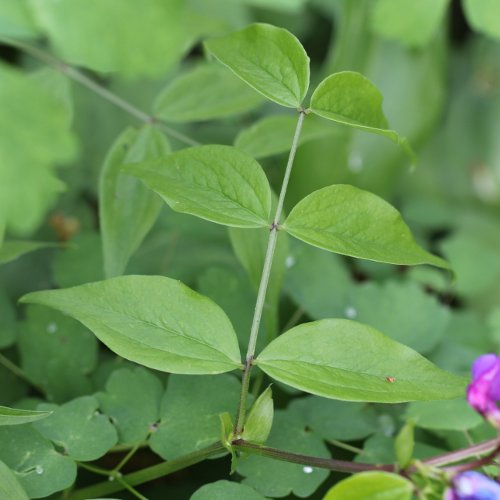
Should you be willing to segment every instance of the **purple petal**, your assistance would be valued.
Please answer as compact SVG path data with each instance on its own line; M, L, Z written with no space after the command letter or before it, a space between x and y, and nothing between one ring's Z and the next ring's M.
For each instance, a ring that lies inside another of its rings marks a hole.
M454 492L457 500L500 500L500 484L499 484L481 473L474 471L468 471L458 475L452 480Z
M475 360L472 366L472 373L473 381L480 377L486 372L490 370L498 363L499 359L495 354L485 354L481 356Z

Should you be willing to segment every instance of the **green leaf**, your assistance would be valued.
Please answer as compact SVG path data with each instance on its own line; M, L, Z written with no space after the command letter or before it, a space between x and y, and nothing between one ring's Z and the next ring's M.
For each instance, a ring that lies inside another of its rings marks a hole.
M496 39L500 39L500 24L498 20L500 19L500 4L495 0L464 0L462 2L466 18L472 28L488 36Z
M29 498L15 475L12 470L10 470L4 462L0 460L0 498L15 500L28 500Z
M353 321L338 319L328 319L300 325L288 331L270 343L256 359L255 364L271 377L294 387L320 396L349 401L366 401L391 403L422 400L449 399L460 396L465 389L467 380L443 371L411 349L390 339L371 327Z
M39 26L47 35L52 45L61 56L69 62L103 72L119 71L127 76L159 76L181 57L187 47L190 36L188 29L184 2L180 0L145 0L139 4L133 0L73 0L62 0L55 3L48 3L44 0L31 0ZM98 45L87 43L96 33L100 33ZM109 22L112 18L117 21L116 29L110 29Z
M290 149L295 130L297 124L297 120L295 116L284 115L280 116L271 116L265 117L255 123L251 126L243 130L236 136L234 146L246 152L255 158L260 158L278 154L287 153ZM309 116L304 122L299 140L299 146L312 140L329 136L337 133L337 130L325 124L323 120L317 119L313 116Z
M31 14L28 3L28 0L3 0L0 4L0 34L8 36L24 38L33 38L38 36L38 31Z
M238 337L241 352L246 352L248 345L251 326L254 313L256 298L257 295L249 281L243 270L236 270L232 267L210 267L199 276L197 290L210 298L220 306L227 314L233 325ZM265 344L265 338L263 335L257 345L263 348ZM243 232L254 232L251 230L239 230ZM221 287L221 283L225 284Z
M210 145L185 149L157 160L124 167L124 171L141 179L156 192L176 211L187 213L221 224L239 227L256 227L267 226L271 207L271 191L266 176L259 164L247 154L228 146Z
M242 438L247 441L262 444L266 442L272 427L274 410L271 386L269 386L259 397L252 406L245 422Z
M457 399L442 401L418 402L411 403L407 408L404 417L407 420L413 420L418 427L431 430L447 430L466 431L478 426L483 422L482 417L472 409L465 399Z
M220 480L213 483L206 484L197 490L195 492L190 498L190 500L232 500L236 499L241 500L265 500L265 498L247 485L225 480Z
M52 413L49 411L34 411L5 407L0 405L0 426L7 425L16 425L28 423L48 417Z
M218 64L205 63L197 66L174 79L159 95L154 105L155 115L169 122L191 122L216 119L247 112L262 104L262 97L255 93L239 79Z
M286 497L292 494L298 497L309 497L329 475L328 470L281 461L270 458L252 455L239 462L237 472L245 478L243 482L267 497ZM273 428L267 442L268 446L288 451L325 458L331 458L328 449L319 437L306 428L302 420L295 415L282 410L275 411Z
M395 454L397 458L397 465L403 470L408 467L412 459L415 445L414 432L415 424L413 420L409 420L401 429L395 439Z
M104 268L101 236L96 231L82 231L72 238L69 244L55 255L52 264L54 281L59 287L64 288L83 284L104 279Z
M244 29L220 38L210 40L204 43L207 50L249 85L269 99L283 106L295 108L300 106L307 92L309 84L309 59L304 49L296 37L286 30L266 24L253 24Z
M308 195L293 208L283 226L286 231L302 241L326 250L354 257L381 262L404 265L430 264L447 269L450 267L444 260L429 253L417 245L410 231L397 210L378 196L350 185L334 185L323 188Z
M54 493L70 487L76 479L76 463L68 457L63 456L55 450L51 442L46 439L29 424L25 426L16 426L0 427L0 441L2 445L0 449L0 458L15 474L21 485L25 490L29 498L40 498L49 496Z
M292 240L291 250L287 260L287 267L284 286L287 293L297 305L301 307L313 319L321 319L329 317L340 317L344 315L349 305L349 300L353 292L354 284L344 259L338 255L326 252L318 248L305 244L298 240ZM336 284L332 291L332 283Z
M388 280L381 284L372 282L359 285L352 289L345 312L347 318L371 325L393 339L421 353L429 353L441 342L449 323L451 315L449 309L441 304L436 298L428 294L419 286L410 282L400 282L393 280Z
M219 439L221 432L219 414L226 412L232 412L239 402L240 385L237 379L230 375L197 377L189 376L170 376L165 394L162 403L162 416L158 429L151 437L149 442L152 450L168 461L208 446Z
M412 482L396 474L385 472L378 472L370 471L357 474L341 481L329 490L323 500L343 500L347 499L352 500L411 500L414 486Z
M92 388L88 375L96 368L98 353L98 342L90 332L73 319L55 311L40 306L31 306L26 309L26 319L19 325L19 340L18 344L21 358L21 367L29 378L44 388L49 399L60 402L91 392Z
M0 63L0 128L3 132L0 136L0 217L6 224L7 228L19 233L31 232L43 219L46 210L53 202L56 194L62 190L63 185L53 174L53 167L72 159L75 149L74 139L68 129L68 111L66 105L55 97L34 79ZM12 126L13 123L18 123L22 116L22 126Z
M37 250L47 248L54 248L59 246L59 243L28 241L5 241L0 247L0 264L4 264L15 260L25 254Z
M116 444L118 437L115 429L106 416L98 412L99 404L96 398L92 396L85 396L73 400L59 407L55 405L43 403L37 406L41 410L53 410L52 415L43 421L37 422L34 426L41 434L64 449L65 454L78 461L90 461L98 459Z
M114 371L109 378L106 384L106 392L96 394L103 412L110 417L118 432L120 444L135 444L145 440L160 417L160 403L163 392L163 386L155 375L141 367L133 369L124 368Z
M99 339L120 356L151 368L174 373L196 374L219 373L230 371L240 366L240 355L236 335L230 322L222 310L209 299L193 291L178 281L158 276L125 276L62 290L53 290L29 293L20 300L25 303L35 303L51 307L76 318L94 333Z
M336 440L349 441L363 439L377 431L379 426L376 414L372 406L362 403L339 401L312 396L308 396L293 400L287 409L299 415L307 427L311 429L324 440Z
M415 160L414 154L407 140L395 131L388 128L388 124L382 108L382 95L372 82L358 72L344 71L329 76L322 81L315 90L311 98L310 108L312 112L327 119L352 127L383 136L400 145L414 162Z
M170 145L164 134L151 126L146 126L139 130L129 128L118 137L107 156L102 169L99 182L99 209L100 223L103 245L105 275L109 278L123 274L129 258L139 246L157 218L162 205L161 200L137 179L123 173L121 169L124 164L139 162L166 155L170 152Z
M417 2L410 0L377 0L374 7L372 21L372 27L375 33L391 40L397 40L410 48L419 48L428 44L435 35L444 19L449 0L421 0Z

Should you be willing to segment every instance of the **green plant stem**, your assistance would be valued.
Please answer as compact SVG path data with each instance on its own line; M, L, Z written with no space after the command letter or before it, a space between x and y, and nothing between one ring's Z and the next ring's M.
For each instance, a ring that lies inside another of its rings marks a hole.
M232 442L233 447L235 450L248 453L294 463L325 469L341 472L355 473L359 472L376 470L393 472L396 468L391 464L378 465L358 463L354 462L312 456L294 453L277 449L246 442L243 440L239 439Z
M137 451L140 447L142 443L137 443L134 447L130 449L126 455L124 457L113 470L114 473L119 472L123 467L132 457Z
M7 357L0 353L0 364L2 365L11 372L19 378L34 388L42 394L45 393L42 387L38 385L30 379L28 375L19 367L7 358Z
M206 448L173 460L165 462L128 474L121 476L121 480L129 486L139 485L152 480L162 477L200 462L209 457L223 453L227 451L221 443L217 442ZM70 500L85 500L99 497L120 491L125 488L119 481L106 481L75 491L69 496Z
M493 452L499 449L500 445L500 439L496 438L479 444L433 457L422 461L425 465L438 467L464 460L468 458L477 456Z
M192 146L200 144L198 142L183 134L173 129L160 120L153 116L146 113L112 92L97 83L82 72L58 59L38 48L24 42L10 38L11 37L0 36L0 42L1 42L18 49L59 71L67 77L85 87L119 108L141 121L152 125L162 130L168 135L182 142Z
M243 371L241 393L240 400L237 412L234 429L234 435L238 437L242 434L245 419L247 398L249 389L250 377L262 315L264 305L271 272L272 263L277 241L279 226L279 222L282 214L284 202L296 152L304 119L306 114L305 110L301 109L299 112L299 116L292 143L287 163L275 214L271 225L266 253L252 323L248 347Z
M283 328L283 332L284 332L290 329L296 325L300 319L305 313L304 309L300 307L298 307L289 319Z
M360 454L364 453L364 450L359 448L337 440L331 439L329 439L328 442L331 445L344 450L352 452L356 454Z

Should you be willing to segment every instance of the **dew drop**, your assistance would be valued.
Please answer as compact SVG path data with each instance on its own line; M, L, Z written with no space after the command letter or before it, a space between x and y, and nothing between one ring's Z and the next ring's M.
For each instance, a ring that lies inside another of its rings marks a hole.
M363 168L363 159L362 155L358 152L356 151L352 151L349 156L348 161L348 165L349 169L353 172L360 172Z
M345 316L350 319L353 319L357 317L357 311L354 307L350 306L348 306L345 310Z
M290 268L294 266L296 262L295 258L293 256L289 255L290 256L287 256L285 260L285 264L286 268Z
M303 472L307 474L311 474L313 471L314 470L313 467L309 466L304 466L303 468Z
M53 322L52 322L48 324L46 330L48 333L53 334L57 332L58 328L57 324Z
M35 470L36 474L41 475L44 473L44 468L42 466L38 465L35 468Z

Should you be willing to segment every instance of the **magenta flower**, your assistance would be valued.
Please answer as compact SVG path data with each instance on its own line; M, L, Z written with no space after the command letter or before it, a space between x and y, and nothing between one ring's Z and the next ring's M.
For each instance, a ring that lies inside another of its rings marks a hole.
M475 471L468 471L457 475L452 480L452 488L447 490L444 497L445 500L500 500L500 484L484 475Z
M472 367L472 381L467 390L467 399L469 403L473 408L484 416L491 424L500 430L500 410L497 406L497 401L500 401L500 357L494 354L485 354L476 359Z

